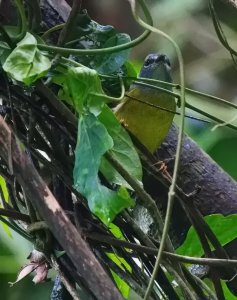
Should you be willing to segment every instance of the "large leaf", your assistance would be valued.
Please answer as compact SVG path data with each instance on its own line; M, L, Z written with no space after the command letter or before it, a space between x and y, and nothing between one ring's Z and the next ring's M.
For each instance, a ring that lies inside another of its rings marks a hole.
M141 182L142 178L142 169L139 157L128 134L124 128L120 124L115 116L106 104L98 117L99 121L104 124L108 132L113 139L114 144L111 150L113 157L117 159L124 168L128 171L130 175L134 177ZM123 185L131 189L129 185L111 165L105 158L102 158L100 168L100 170L109 182L115 183L121 185Z
M91 112L96 115L100 112L103 105L106 100L106 95L104 94L98 74L95 70L84 67L75 67L77 68L70 67L65 74L61 74L53 78L54 82L62 86L62 88L59 93L59 99L67 101L71 105L72 105L77 112L82 113L87 109Z
M3 68L10 76L16 80L23 82L28 85L29 85L38 79L42 77L47 73L51 66L50 60L44 55L42 53L37 47L37 42L34 36L29 33L27 33L23 40L18 43L16 47L7 58L3 66Z
M95 60L95 67L98 72L104 74L110 74L115 72L119 70L128 59L130 49L126 49L119 52L108 54L102 55L98 55ZM131 40L130 36L126 34L122 33L118 33L113 36L109 38L103 46L105 48L106 48L119 45L130 42Z
M78 132L78 140L75 155L76 155L73 175L75 188L83 195L87 198L90 210L97 216L107 225L112 222L116 215L124 209L134 204L125 188L121 187L117 193L100 184L98 173L102 155L107 151L113 147L113 141L103 124L99 122L93 114L89 113L80 117Z
M68 46L75 48L97 49L101 48L105 48L123 44L131 41L130 36L124 33L118 33L114 27L110 25L102 25L90 19L87 13L84 11L75 16L74 25L72 29L67 36ZM101 73L105 74L109 74L120 71L120 69L124 64L127 61L130 49L126 49L115 53L103 54L92 55L84 56L76 56L75 59L85 65L89 66L94 69Z
M208 224L220 242L222 246L226 244L231 241L237 237L237 214L230 215L226 217L220 214L210 215L205 217L205 220ZM186 240L184 242L176 251L178 254L190 256L201 257L204 253L196 232L192 226L188 232Z

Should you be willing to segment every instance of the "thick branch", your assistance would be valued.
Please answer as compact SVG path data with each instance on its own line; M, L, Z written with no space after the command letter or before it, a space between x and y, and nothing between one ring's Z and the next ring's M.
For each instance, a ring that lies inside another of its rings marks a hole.
M198 146L193 140L186 136L184 140L181 158L181 164L179 172L178 186L187 194L191 193L195 190L195 186L201 187L200 192L198 193L192 198L203 215L207 215L216 213L220 213L224 215L228 215L237 212L237 183L225 172L201 149ZM162 161L168 158L174 158L177 141L177 129L174 125L170 131L166 139L166 140L158 151L159 157ZM172 171L173 166L171 162L170 168Z
M187 194L194 193L198 186L201 189L191 197L190 201L194 201L195 205L203 215L208 215L216 213L220 213L224 215L232 214L237 212L237 183L212 160L193 140L186 136L185 136L183 144L178 180L178 186ZM177 127L173 125L165 141L157 151L159 159L164 161L168 160L168 170L170 174L172 174L173 168L173 164L177 142L177 135L178 131ZM186 215L180 205L178 199L176 199L173 213L172 226L179 244L185 236L186 232L190 225L190 223ZM149 173L144 175L144 182L146 190L156 199L158 199L157 203L159 206L162 201L165 208L166 200L164 194L162 192L162 185L158 186L156 181L153 180L151 175ZM138 219L141 214L141 211L136 214Z
M76 229L67 217L62 209L34 167L31 160L24 149L22 145L12 132L1 116L0 117L0 154L7 164L8 163L18 181L22 186L26 194L32 202L41 216L43 220L45 220L54 236L65 250L78 271L88 284L89 288L93 292L97 299L105 300L122 299L122 298L109 277L99 263L91 251L87 244L82 238Z

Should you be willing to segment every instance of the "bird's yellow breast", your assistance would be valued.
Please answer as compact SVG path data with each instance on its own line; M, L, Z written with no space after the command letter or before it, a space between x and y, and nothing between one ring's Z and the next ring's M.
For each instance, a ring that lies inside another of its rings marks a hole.
M122 102L114 112L119 120L132 134L136 136L141 143L152 153L158 148L166 136L172 123L175 114L155 107L155 105L168 110L175 112L176 108L175 98L168 94L154 90L139 88L134 88L125 97Z

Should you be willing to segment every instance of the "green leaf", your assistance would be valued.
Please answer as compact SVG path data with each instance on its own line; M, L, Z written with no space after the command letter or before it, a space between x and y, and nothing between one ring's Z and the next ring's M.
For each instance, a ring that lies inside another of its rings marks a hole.
M7 188L5 179L0 175L0 187L2 191L5 202L9 203L8 202L9 200L9 196Z
M115 272L111 270L112 275L114 279L119 290L125 299L128 299L129 296L130 288L127 283L118 276ZM110 253L106 253L107 256L121 269L125 271L131 272L132 271L130 266L124 258L114 255L116 254Z
M66 254L66 251L63 250L63 251L54 250L54 251L56 258L59 258L65 254Z
M4 201L8 203L9 199L9 196L7 188L5 179L0 175L0 189L2 190L2 194L4 198ZM4 223L5 222L0 221L0 222L2 225L4 230L9 237L13 237L12 236L9 226ZM0 207L3 207L1 201L0 203ZM0 200L1 198L1 193L0 195Z
M102 110L98 118L100 122L104 124L108 132L113 139L114 144L110 152L111 152L114 158L119 161L122 166L128 171L130 175L134 177L141 182L142 178L142 168L139 157L134 147L130 137L126 131L121 125L117 119L114 114L106 104ZM119 185L123 185L131 189L129 185L122 177L112 166L105 158L102 158L100 168L100 170L105 177L109 182L114 183Z
M100 184L98 173L102 155L107 151L113 147L113 141L103 124L99 122L93 114L89 113L86 115L82 115L79 120L78 139L75 154L75 162L73 175L75 188L84 196L87 198L88 204L91 211L107 225L112 222L116 215L124 209L134 204L125 188L121 187L117 193Z
M109 229L112 234L118 239L123 240L125 240L125 237L124 237L122 232L118 226L112 223L109 225Z
M6 25L2 27L4 28L4 29L7 34L12 41L16 41L17 37L19 36L20 30L19 26Z
M99 73L106 74L110 74L115 72L128 60L130 49L127 49L122 51L114 53L102 55L97 55L95 61L95 68ZM123 44L130 42L131 40L130 36L126 34L122 33L118 33L111 37L104 43L103 47L106 48Z
M106 100L106 95L104 94L98 74L95 70L85 67L75 67L77 68L70 67L65 75L64 73L54 77L53 81L58 84L62 86L62 88L59 93L59 99L67 101L71 105L72 105L77 112L82 113L87 109L95 115L99 113Z
M224 294L225 299L230 300L236 300L237 298L236 296L231 293L225 282L226 281L221 280L221 283Z
M0 61L2 66L5 63L6 59L9 55L11 52L11 50L7 43L0 41Z
M226 217L220 214L210 215L205 217L205 220L208 224L214 233L217 237L221 244L223 246L231 241L237 237L237 229L236 225L237 221L237 214L233 214ZM183 244L175 251L181 255L200 257L204 254L203 249L199 240L196 232L192 226L188 232L187 237Z
M127 61L126 61L124 65L125 71L125 76L124 74L125 78L124 77L125 81L125 86L130 86L134 80L134 79L128 77L132 77L136 78L137 77L137 73L134 66L131 62ZM127 77L129 78L126 78Z
M114 27L110 25L102 25L90 19L90 18L86 12L81 12L75 17L73 29L69 33L67 37L68 46L75 48L82 49L95 49L111 47L123 44L131 41L130 36L124 33L118 33ZM127 61L130 49L126 49L115 53L80 56L75 57L77 61L94 69L103 74L111 74L120 71L120 69L124 64Z
M7 58L3 66L3 68L12 78L16 80L24 83L28 86L38 79L42 77L47 73L51 66L50 60L44 55L42 53L37 47L37 42L34 36L29 33L27 33L23 40L18 43L16 47Z

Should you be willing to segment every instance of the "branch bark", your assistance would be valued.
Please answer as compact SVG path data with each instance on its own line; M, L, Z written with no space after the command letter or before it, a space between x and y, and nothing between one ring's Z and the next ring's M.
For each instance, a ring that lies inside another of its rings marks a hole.
M237 212L237 183L201 149L199 147L192 139L187 136L185 136L183 144L179 174L178 186L187 194L191 193L195 190L195 186L199 186L201 189L193 198L196 205L203 215L218 213L225 215L233 214ZM173 125L165 141L158 151L159 158L162 160L169 158L174 158L177 141L177 136L178 130L176 126ZM172 173L173 163L171 163L169 168Z
M212 214L219 213L226 215L237 213L237 183L225 172L189 137L185 135L183 143L179 173L177 184L183 191L186 194L194 193L191 199L195 204L198 209L204 216ZM157 151L157 155L161 161L167 161L168 172L172 175L176 148L177 144L178 128L173 124L165 141ZM178 244L182 243L191 224L179 203L178 199L176 199L173 210L172 223L172 231L175 235L175 239ZM164 191L164 186L152 178L150 174L145 171L144 178L144 185L146 189L156 201L157 205L166 208L166 200L167 190ZM135 217L141 226L148 228L146 223L151 223L148 216L145 217L144 209L140 207L135 210ZM199 187L199 192L193 193Z

